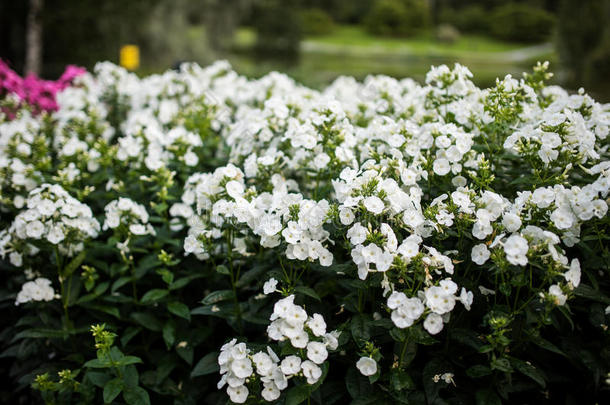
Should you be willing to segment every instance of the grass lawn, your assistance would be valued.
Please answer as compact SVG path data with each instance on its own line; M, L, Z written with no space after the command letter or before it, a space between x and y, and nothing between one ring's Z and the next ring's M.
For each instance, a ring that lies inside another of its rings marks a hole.
M338 25L329 35L308 37L304 38L305 44L312 48L330 46L353 48L368 48L390 52L405 53L416 55L427 55L431 54L453 56L458 56L462 54L506 52L527 47L527 44L514 43L499 41L489 37L478 35L462 35L455 43L444 43L437 41L432 33L423 33L415 37L407 38L398 38L374 36L370 34L361 26L347 25ZM256 33L250 28L242 27L235 33L235 46L240 49L246 49L252 46L256 40Z
M379 47L391 50L405 49L414 52L427 52L431 50L435 50L441 52L457 52L464 51L471 52L475 51L482 52L497 52L508 51L524 47L524 44L502 42L489 37L474 35L461 35L460 39L453 43L442 43L436 40L432 33L423 33L415 37L407 38L397 38L373 36L367 32L363 27L357 26L342 25L337 27L330 35L306 38L307 41L324 44L345 45L367 47Z

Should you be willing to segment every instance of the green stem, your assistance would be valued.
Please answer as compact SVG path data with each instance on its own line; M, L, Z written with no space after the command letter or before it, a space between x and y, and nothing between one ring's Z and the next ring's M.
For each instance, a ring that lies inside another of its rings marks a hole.
M239 278L239 270L235 273L233 264L232 255L233 234L230 228L227 232L227 255L229 263L230 274L230 278L233 294L233 298L235 306L235 311L238 324L238 327L240 334L243 334L243 325L241 309L238 299L237 294L237 289L236 284Z
M398 366L400 370L402 367L404 356L405 355L408 344L408 339L405 338L405 339L401 352Z
M72 277L70 277L70 282L66 291L65 281L63 273L63 265L59 251L56 246L54 250L55 252L56 264L58 273L58 277L60 282L60 286L62 305L64 313L65 319L65 327L69 326L71 323L68 310L69 298Z
M135 267L133 261L134 260L130 260L131 280L133 298L136 303L138 300L136 281Z
M116 364L116 363L112 357L111 352L109 349L107 352L109 360L119 379L122 379L123 377L121 371L120 373L120 369Z

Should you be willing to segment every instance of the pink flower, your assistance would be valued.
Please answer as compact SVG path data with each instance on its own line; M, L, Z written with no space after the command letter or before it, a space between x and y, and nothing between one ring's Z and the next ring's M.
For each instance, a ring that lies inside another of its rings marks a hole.
M62 85L62 89L69 86L73 79L87 72L85 68L84 68L73 65L68 65L64 72L58 80L58 82Z
M45 111L56 111L58 107L56 100L56 94L60 91L71 85L73 80L80 75L86 73L86 69L72 65L68 65L60 78L56 81L49 81L40 79L35 74L29 74L24 80L17 74L4 62L0 59L0 95L7 93L13 93L17 95L21 101L26 103L33 107L33 112L38 113Z

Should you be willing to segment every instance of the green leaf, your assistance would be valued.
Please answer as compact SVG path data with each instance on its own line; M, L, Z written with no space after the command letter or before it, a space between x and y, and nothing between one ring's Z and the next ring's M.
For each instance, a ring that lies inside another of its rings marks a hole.
M169 270L165 268L163 268L157 270L157 274L161 275L163 281L170 286L173 282L174 278L174 274Z
M174 290L182 288L187 285L193 280L204 277L204 275L202 274L195 274L189 276L180 278L175 281L171 284L169 288L170 290Z
M365 315L361 314L356 314L352 319L350 327L352 335L357 344L361 344L369 339L370 339L370 322Z
M399 367L405 368L409 366L414 359L417 353L418 347L417 343L410 341L406 341L406 348L404 347L405 343L395 345L395 349L394 353L401 361Z
M82 307L102 312L106 313L113 316L118 319L120 319L121 318L119 309L115 306L101 305L87 303L82 305Z
M139 357L133 356L125 356L123 357L117 361L115 363L120 366L124 366L132 364L142 363L142 361Z
M415 388L415 384L412 378L404 371L398 369L394 369L391 373L390 382L392 389L396 391L408 390L412 390Z
M219 371L219 367L218 362L218 352L211 352L206 355L196 364L191 373L191 377L194 377L211 374Z
M157 368L155 378L155 385L161 385L166 379L172 371L172 370L176 368L177 363L175 359L171 353L168 357L163 359Z
M287 391L285 403L287 405L296 405L300 404L306 400L307 400L310 394L310 387L306 385L301 385L293 387Z
M142 278L149 270L154 268L160 265L161 263L158 258L156 254L150 254L139 261L138 265L135 270L135 275L136 279Z
M260 278L262 274L269 270L269 267L266 265L258 265L242 274L236 284L237 287L241 287L249 285L254 281Z
M111 363L109 361L101 360L96 358L88 361L82 366L89 368L107 368L111 367Z
M398 327L393 327L390 331L390 335L395 341L399 342L403 342L406 338L406 332L402 329L396 328Z
M483 389L477 391L475 395L476 405L502 405L501 401L497 394L491 389Z
M124 348L125 347L131 339L137 335L142 329L141 327L129 327L121 334L120 341L121 339L121 344Z
M105 386L108 381L110 380L110 376L106 373L105 372L87 371L85 375L85 379L87 379L93 383L93 385L94 385L101 388Z
M152 289L145 293L143 297L142 297L140 301L144 304L153 302L161 300L163 298L169 294L169 291L165 289Z
M531 341L538 346L544 349L563 356L566 357L568 356L555 345L547 340L543 338L538 335L530 334Z
M166 344L168 350L172 347L175 341L175 327L174 322L170 320L170 321L166 322L163 328L162 332L164 340Z
M385 398L381 397L379 394L375 393L366 397L359 397L354 399L350 404L351 405L372 405L378 403L383 403Z
M371 386L367 378L361 375L359 371L354 367L356 366L351 366L348 370L346 376L346 387L351 397L354 398L365 397L369 395L371 391Z
M477 333L472 330L461 328L454 328L449 330L449 338L477 350L483 345L482 340L478 337Z
M505 372L512 372L513 370L511 366L510 361L506 358L497 358L499 359L492 360L491 363L491 367L492 369L496 369Z
M162 325L160 321L150 313L138 312L130 314L131 319L132 318L139 324L145 328L158 332L162 330Z
M87 255L87 250L83 250L63 268L63 278L66 279L80 266L86 257Z
M209 305L217 303L226 300L233 299L234 295L232 290L219 290L211 293L206 296L201 302L205 305Z
M187 305L183 303L175 301L174 302L170 302L167 306L167 307L170 312L187 320L190 321L190 311Z
M235 308L234 304L229 302L225 303L221 303L212 305L208 305L195 308L191 311L191 315L196 315L213 316L225 319L229 318L234 316Z
M222 265L220 265L216 267L216 271L220 274L225 275L229 275L231 274L229 270L226 266Z
M140 387L127 387L123 392L123 398L128 405L150 405L150 399L147 391Z
M103 399L106 404L110 403L119 395L123 388L123 382L121 378L116 378L107 382L104 387L103 392Z
M423 369L422 375L424 388L426 399L428 404L447 404L441 397L439 393L440 389L444 386L434 381L434 376L448 371L449 369L448 365L441 358L433 358L427 362Z
M110 283L107 281L96 286L93 292L90 293L82 296L74 303L78 305L85 303L90 302L104 293L108 287Z
M575 290L574 288L574 294L578 296L586 298L606 304L610 304L610 298L606 296L599 291L585 284L581 283Z
M123 276L118 279L112 284L111 291L113 293L119 289L124 285L128 283L132 280L132 277L130 276Z
M22 338L67 338L69 335L75 333L73 332L67 331L60 329L32 328L18 333L13 337L12 342L13 342Z
M521 373L529 377L539 384L544 389L546 385L545 377L543 373L538 369L532 365L528 363L515 358L511 358L511 363L513 367Z
M137 370L135 366L133 365L129 365L124 367L123 379L126 386L137 386L139 381L139 375Z
M408 340L413 341L419 344L426 345L431 345L439 342L430 336L430 334L423 329L422 325L418 324L412 326L407 329Z
M474 378L479 378L490 375L492 373L491 369L487 366L483 365L474 365L466 370L466 373L469 377Z
M316 292L316 291L309 287L303 286L299 286L295 288L295 292L303 294L315 299L321 302L321 298L319 296Z
M194 350L192 346L193 345L187 344L187 346L183 346L177 345L175 348L176 351L181 358L190 365L193 363L194 351Z

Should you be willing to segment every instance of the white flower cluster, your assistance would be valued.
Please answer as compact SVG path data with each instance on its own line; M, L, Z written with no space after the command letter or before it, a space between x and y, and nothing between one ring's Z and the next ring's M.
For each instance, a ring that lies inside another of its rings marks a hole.
M212 174L197 177L196 199L200 220L189 220L189 234L185 241L184 247L186 253L193 253L202 259L207 259L210 253L218 253L208 251L206 246L213 246L212 240L223 237L223 230L234 225L244 225L256 236L260 238L260 246L267 248L275 248L283 241L287 244L286 255L289 259L318 261L322 266L331 266L333 258L331 253L324 245L330 234L322 227L328 220L329 203L323 200L317 202L305 199L301 194L288 191L295 188L293 182L287 182L279 175L272 175L273 192L258 193L255 189L246 189L243 171L230 164L217 170ZM233 250L243 255L247 254L244 238L236 237L233 241ZM176 210L187 210L186 206L175 206Z
M149 215L144 206L135 202L128 198L121 197L108 203L104 208L105 214L105 220L103 225L103 229L115 229L123 225L130 234L138 236L150 234L155 236L155 230L149 222Z
M83 250L83 242L88 239L96 238L100 229L99 223L93 216L90 208L69 195L61 186L57 185L44 184L30 192L25 204L27 208L17 215L9 228L0 232L0 254L3 258L8 252L12 264L18 267L22 266L24 253L31 255L36 254L39 250L34 244L39 241L45 241L58 247L60 253L71 256Z
M58 94L59 110L50 116L54 131L46 131L48 122L23 110L11 121L0 116L0 209L17 215L11 226L0 232L0 255L18 267L47 242L69 256L82 249L84 240L96 237L100 227L87 206L69 197L64 190L86 196L87 186L117 193L106 207L104 229L119 229L133 235L155 234L145 207L127 197L132 189L121 177L131 172L147 180L172 178L182 197L169 208L171 231L187 230L183 249L201 260L246 262L264 252L304 272L324 272L338 278L357 277L373 291L381 286L393 324L400 329L422 324L431 335L441 331L459 302L468 310L475 297L457 283L470 267L481 266L480 277L493 284L488 272L526 272L531 267L545 269L536 289L548 303L564 305L580 282L580 261L567 256L608 214L610 187L609 139L610 105L599 104L584 93L572 94L552 85L538 92L531 83L508 76L488 90L473 85L471 72L462 65L433 67L422 85L410 79L398 80L383 76L369 76L362 82L343 76L322 91L310 90L279 72L251 80L234 72L225 61L203 68L185 63L180 70L141 78L109 63L98 64L93 75L80 76L77 86ZM270 351L253 354L235 341L223 348L223 375L235 403L248 399L248 379L255 375L267 385L263 398L277 398L285 380L296 374L312 382L320 378L320 364L336 341L319 314L310 316L288 296L277 303L268 331L269 337L304 354L281 360ZM365 355L356 366L365 375L375 375L378 363ZM277 281L269 281L264 288L265 294L277 291ZM48 178L63 186L40 185ZM480 284L481 295L496 293ZM154 184L168 191L170 184Z
M454 308L457 301L461 302L468 311L473 301L473 293L462 288L458 297L458 285L449 278L440 281L439 285L433 285L418 293L419 297L413 297L409 298L402 292L394 291L388 298L387 305L391 311L391 318L394 324L400 328L406 328L412 326L424 313L428 313L423 323L424 328L431 334L438 334L443 328L443 322L448 321L448 315Z
M317 364L321 364L325 361L328 354L326 349L327 345L330 350L336 350L338 342L336 333L326 333L326 323L321 314L315 314L309 317L306 311L301 306L294 304L295 295L291 295L276 302L274 306L274 311L270 319L273 322L268 326L267 331L268 336L273 340L280 341L289 340L291 345L296 348L303 349L307 349L307 358Z
M33 281L29 281L23 284L21 290L17 295L15 305L19 305L25 303L33 301L50 301L56 298L54 290L51 284L51 281L45 278L39 277Z
M280 359L271 348L267 347L266 352L260 351L254 354L248 349L245 343L237 343L236 338L222 346L218 360L222 377L218 384L218 390L228 384L227 393L234 403L244 403L248 397L249 391L246 385L253 377L258 376L263 384L261 392L263 399L270 402L278 399L282 391L288 387L288 380L294 377L304 377L309 385L313 385L322 377L323 371L320 366L327 360L329 350L337 350L339 333L335 331L327 333L325 321L319 313L310 317L302 307L294 304L295 295L291 295L276 302L271 317L272 322L267 329L268 336L273 340L280 341L289 341L291 346L296 349L303 349L307 355L305 359L298 355L304 351L297 351L293 354Z
M287 387L287 381L279 366L279 359L272 349L267 346L267 353L259 352L252 356L245 343L237 343L236 338L222 346L218 361L220 367L221 379L218 384L218 390L228 384L227 393L230 397L232 402L237 403L244 403L248 397L249 391L245 384L255 373L253 367L253 363L256 367L256 372L260 375L265 387L262 392L263 397L268 401L272 401L278 398L280 394L280 387L283 389Z
M9 206L13 206L18 209L23 208L28 193L40 184L43 176L36 166L37 161L40 157L36 150L44 150L50 142L41 135L41 123L31 116L29 112L24 112L13 120L0 123L0 190L1 194L0 201Z

